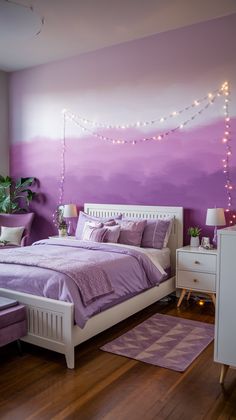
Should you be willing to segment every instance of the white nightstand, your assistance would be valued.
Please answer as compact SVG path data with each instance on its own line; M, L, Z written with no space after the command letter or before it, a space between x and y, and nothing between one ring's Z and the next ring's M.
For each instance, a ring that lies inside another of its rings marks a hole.
M185 295L188 291L188 299L189 299L191 292L194 291L205 293L211 296L212 300L215 306L216 279L217 257L217 249L208 250L200 248L194 248L189 246L185 246L176 250L176 287L182 289L182 291L177 306L179 308Z

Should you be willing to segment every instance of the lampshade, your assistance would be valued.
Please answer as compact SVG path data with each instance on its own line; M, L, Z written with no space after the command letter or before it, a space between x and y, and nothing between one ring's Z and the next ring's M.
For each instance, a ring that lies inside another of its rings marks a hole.
M226 225L224 210L223 208L212 208L207 210L206 223L206 225L211 226L221 226Z
M63 216L64 218L68 218L77 217L78 213L77 214L77 209L75 204L66 204L65 206L64 204L63 211Z

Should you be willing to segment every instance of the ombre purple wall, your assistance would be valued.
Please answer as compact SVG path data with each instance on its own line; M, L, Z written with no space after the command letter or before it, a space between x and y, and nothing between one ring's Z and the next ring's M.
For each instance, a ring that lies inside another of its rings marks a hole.
M232 141L232 149L236 157L236 149L234 145L236 104L236 57L234 53L234 41L236 37L236 14L230 16L141 39L58 62L13 73L10 78L11 174L15 176L36 176L40 182L40 191L45 196L31 206L37 215L33 235L34 240L55 232L52 222L52 214L57 206L61 163L61 141L63 134L63 117L60 111L64 108L97 122L106 121L111 124L122 124L156 119L183 108L219 87L225 80L229 81L232 93L230 105ZM215 103L182 130L159 142L147 142L134 145L115 145L107 143L83 132L71 122L66 123L66 174L63 203L74 202L81 208L85 202L183 206L185 210L185 227L196 224L203 227L203 233L210 233L204 226L207 207L226 207L225 175L221 171L225 149L221 139L224 131L223 98L217 97ZM143 129L139 128L119 131L102 129L102 134L120 138L136 139L151 136L176 125L173 119L167 124ZM233 153L231 176L236 186L236 159ZM176 124L186 120L182 114L176 120Z

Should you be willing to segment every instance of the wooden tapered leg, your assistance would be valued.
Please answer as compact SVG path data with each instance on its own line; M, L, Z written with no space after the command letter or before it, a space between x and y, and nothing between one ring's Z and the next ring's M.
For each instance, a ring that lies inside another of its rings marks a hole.
M186 289L182 289L182 291L179 299L177 304L177 308L179 308L186 293Z
M229 369L229 365L222 364L221 366L220 377L220 384L223 384L228 370Z
M210 296L215 307L216 305L216 297L214 293L212 294L210 294Z
M189 291L187 297L187 302L189 300L191 295L191 291Z

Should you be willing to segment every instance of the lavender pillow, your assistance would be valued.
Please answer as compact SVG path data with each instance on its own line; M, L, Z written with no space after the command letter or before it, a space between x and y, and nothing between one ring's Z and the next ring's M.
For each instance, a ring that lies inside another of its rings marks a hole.
M121 225L121 229L119 239L119 243L124 244L136 246L140 246L144 229L146 225L147 221L145 220L138 221L128 220L122 220Z
M171 229L168 228L171 226L171 220L156 219L154 220L147 220L147 223L143 233L141 245L142 247L160 249L167 246L167 244L171 230ZM167 236L167 231L168 233L168 239Z
M103 242L104 240L105 235L107 231L107 230L103 225L102 223L92 222L94 223L86 222L84 226L83 232L82 235L82 240L86 241Z
M104 238L104 242L115 243L117 243L120 235L121 227L121 226L116 224L112 226L111 227L110 222L108 222L104 224L104 227L106 227L107 231Z
M119 220L123 217L122 216L121 214L116 216L113 218L100 218L93 216L91 216L81 211L80 211L76 229L76 231L75 235L77 239L82 239L82 236L85 223L89 221L94 221L102 223L115 220L113 221Z

